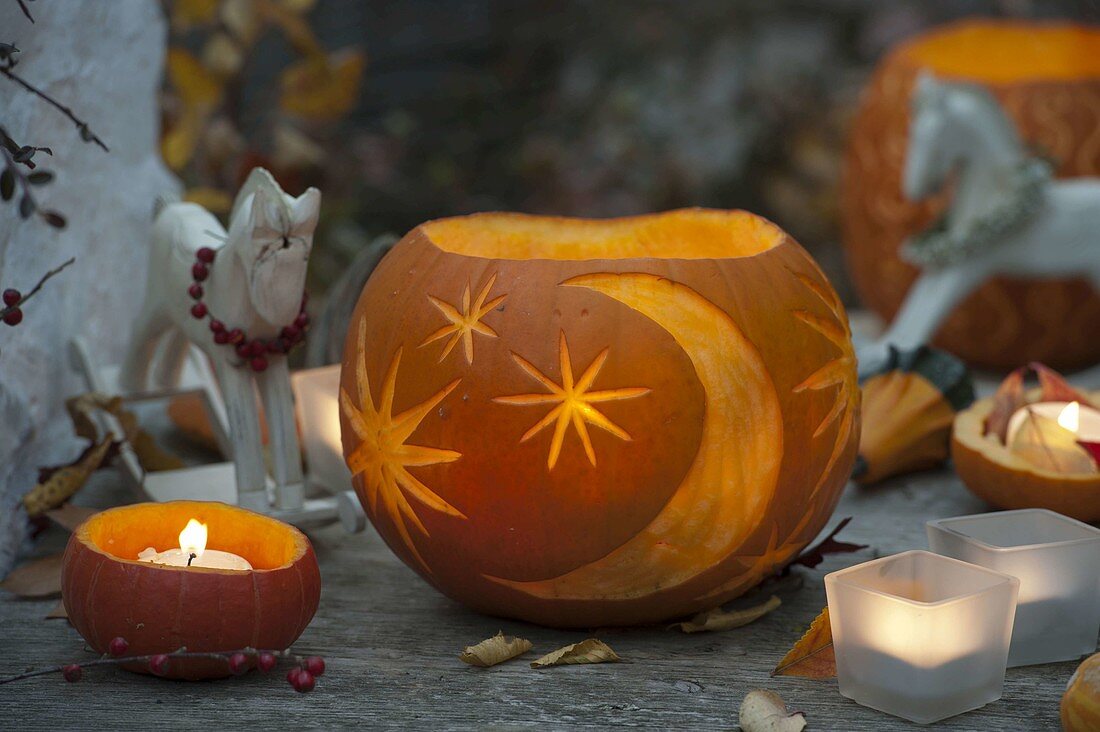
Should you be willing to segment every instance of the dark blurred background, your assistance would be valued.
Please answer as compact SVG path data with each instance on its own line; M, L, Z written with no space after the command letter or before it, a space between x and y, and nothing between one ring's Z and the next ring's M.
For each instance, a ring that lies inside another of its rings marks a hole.
M308 144L288 186L320 183L326 195L326 213L314 263L315 286L337 276L365 238L388 232L399 234L430 218L496 209L595 217L623 215L692 205L749 209L775 220L813 252L847 301L852 299L838 244L836 191L846 130L861 88L879 57L894 43L929 26L967 16L1042 17L1100 21L1100 5L1090 0L713 0L611 2L606 0L362 0L281 0L301 16L326 50L356 49L366 55L356 95L343 114L310 123ZM261 141L281 69L294 60L294 33L265 33L240 71L235 119L244 139ZM174 43L199 49L211 33L173 20Z

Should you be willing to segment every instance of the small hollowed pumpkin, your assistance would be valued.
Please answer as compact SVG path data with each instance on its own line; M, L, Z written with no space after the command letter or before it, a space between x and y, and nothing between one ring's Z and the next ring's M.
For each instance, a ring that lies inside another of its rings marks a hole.
M859 436L859 393L847 319L839 299L815 263L798 244L772 223L743 211L683 210L604 221L487 213L430 222L411 231L382 261L367 284L351 319L341 379L341 419L344 449L359 496L374 525L396 554L438 589L480 610L561 627L653 622L714 607L742 593L791 560L819 531L835 506L852 465Z
M925 228L943 211L945 197L915 204L902 197L901 180L907 146L911 89L920 71L984 86L999 100L1025 140L1056 164L1058 177L1100 176L1100 145L1094 143L1100 103L1100 28L1049 22L970 20L931 30L896 47L883 59L863 97L851 130L841 188L841 214L848 266L862 302L887 320L894 317L919 271L898 256L902 241ZM934 343L978 366L1004 371L1034 359L1065 370L1100 362L1100 339L1079 337L1100 320L1100 295L1084 280L996 278L976 291L955 309L937 333Z
M978 401L955 418L952 439L952 456L956 471L969 490L992 505L1001 509L1045 508L1085 522L1100 521L1100 473L1066 474L1042 469L1009 450L995 433L984 434L986 420L993 411L994 399L990 397ZM1030 401L1038 398L1038 391L1033 391ZM1099 391L1089 398L1100 398Z
M71 623L95 651L105 653L111 639L121 636L129 642L128 655L169 653L183 647L195 652L218 652L246 648L281 650L289 647L302 633L318 608L321 576L309 538L295 528L277 520L241 508L213 502L177 501L165 503L142 503L110 509L91 516L72 534L63 559L62 580L63 601ZM136 561L139 552L151 546L160 551L178 547L178 535L191 517L209 526L209 548L240 554L254 567L251 571L175 567ZM217 660L172 659L167 676L171 678L202 679L229 676L228 664ZM148 666L136 664L130 670L146 672Z
M1060 715L1063 732L1095 732L1100 729L1100 653L1090 656L1081 663L1070 679L1060 705Z

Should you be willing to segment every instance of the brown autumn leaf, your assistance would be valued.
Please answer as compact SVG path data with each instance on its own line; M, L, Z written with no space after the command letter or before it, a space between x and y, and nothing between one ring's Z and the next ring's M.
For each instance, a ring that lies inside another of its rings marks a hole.
M742 732L800 732L807 726L804 713L796 711L789 711L783 699L774 692L762 689L756 689L747 694L741 705L739 712L739 722Z
M224 90L223 79L209 70L192 54L181 48L174 47L169 49L166 62L166 74L174 91L178 96L183 111L161 138L161 153L167 165L173 170L179 171L191 160L208 119L220 101Z
M123 408L123 400L119 397L110 397L94 392L89 392L67 400L66 406L77 434L88 439L97 439L97 430L93 415L96 410L103 410L115 417L121 425L125 436L143 468L150 472L179 469L185 467L185 463L177 457L161 449L152 436L141 428L136 416Z
M1086 406L1097 408L1086 395L1073 387L1059 373L1039 362L1032 362L1029 366L1037 375L1041 391L1040 401L1078 402Z
M1038 468L1053 472L1067 474L1094 473L1096 469L1093 459L1087 451L1079 447L1075 434L1060 426L1057 420L1037 414L1031 407L1027 407L1019 429L1015 430L1011 442L1006 445L1008 451Z
M590 638L578 643L567 645L548 654L531 663L531 668L536 669L564 665L581 664L589 664L611 662L618 662L622 660L611 648L601 641L595 638Z
M776 596L772 595L768 600L761 604L749 608L726 611L719 607L697 614L690 620L673 624L668 627L678 627L683 633L692 633L708 631L714 632L725 631L741 627L751 623L770 613L781 605L781 600Z
M818 566L828 554L851 553L865 549L869 546L840 541L835 538L840 531L845 528L853 517L846 517L819 543L801 553L784 571L788 571L791 566L802 565L812 569Z
M59 595L61 590L62 553L52 555L34 560L22 565L11 572L7 576L0 584L0 588L24 598L43 598Z
M99 512L99 509L82 506L78 506L68 502L57 508L46 511L45 515L55 523L64 528L72 532L89 517Z
M46 511L62 506L82 487L92 473L107 462L118 447L110 434L106 440L90 446L71 464L55 468L47 468L41 471L40 480L23 498L23 503L29 517L34 518L43 515Z
M836 677L836 666L828 607L825 607L800 639L780 661L772 672L771 676L795 676L820 680Z
M311 55L285 68L281 75L280 107L286 112L318 120L333 120L341 117L351 110L357 100L361 79L367 58L361 49L347 48L328 55Z
M993 397L993 408L986 418L983 435L995 434L1003 445L1006 439L1009 421L1015 412L1026 403L1026 397L1024 389L1024 378L1027 368L1021 367L1008 375L999 386Z
M50 611L43 618L47 620L54 619L63 619L68 620L67 610L66 609L63 600L59 600Z
M479 667L490 667L519 656L531 650L533 646L529 640L505 635L499 630L497 635L482 641L472 646L467 646L458 658L468 664Z

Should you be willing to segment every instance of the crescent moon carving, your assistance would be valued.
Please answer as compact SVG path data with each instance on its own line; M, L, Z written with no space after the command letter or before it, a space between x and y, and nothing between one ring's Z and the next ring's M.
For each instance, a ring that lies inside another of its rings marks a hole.
M535 597L586 600L625 600L641 597L685 583L740 549L744 541L756 529L776 488L783 448L782 419L777 394L761 356L727 313L687 286L654 275L642 273L598 273L575 277L560 284L600 292L653 320L673 337L692 363L706 394L704 421L697 455L676 492L654 519L635 536L600 559L548 580L516 581L493 577L487 578Z

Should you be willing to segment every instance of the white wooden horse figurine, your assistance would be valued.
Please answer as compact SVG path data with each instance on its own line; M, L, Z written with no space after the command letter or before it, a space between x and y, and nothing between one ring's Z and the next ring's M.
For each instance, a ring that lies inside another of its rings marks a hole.
M907 241L902 256L923 269L891 325L879 340L859 350L861 375L874 371L885 357L891 344L905 350L927 343L956 305L991 276L1002 274L1035 278L1085 275L1100 292L1100 177L1052 181L1050 166L1027 152L1014 126L994 97L981 87L943 81L923 73L915 86L902 193L910 200L921 200L940 189L951 173L956 173L954 196L940 226Z
M176 385L189 342L198 345L211 359L226 407L240 506L269 512L256 390L261 397L268 425L278 509L300 509L304 498L303 479L293 401L285 352L300 339L305 326L303 290L321 193L312 187L296 199L284 193L267 170L254 169L233 204L228 233L207 210L193 203L169 203L158 213L155 221L146 295L119 381L123 389L133 392Z

